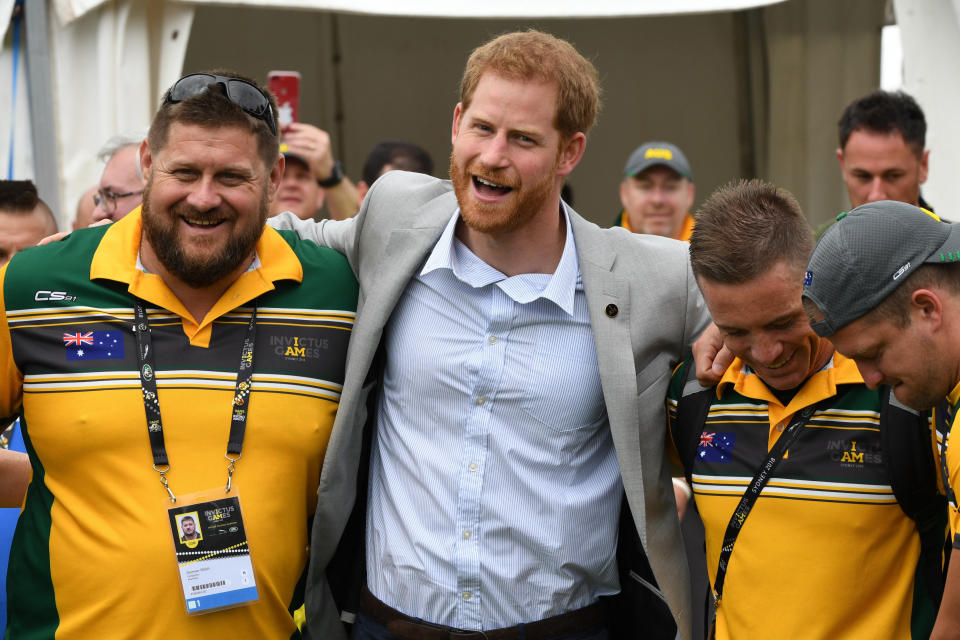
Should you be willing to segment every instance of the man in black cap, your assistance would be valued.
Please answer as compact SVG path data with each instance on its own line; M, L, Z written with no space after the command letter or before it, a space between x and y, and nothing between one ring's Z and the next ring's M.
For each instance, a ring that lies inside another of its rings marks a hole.
M960 404L960 225L945 223L929 211L900 202L882 201L866 204L838 217L838 221L824 235L810 258L804 282L803 303L816 333L831 340L839 352L854 359L868 386L889 385L900 402L919 410L935 407L946 396L949 407L938 412L937 435L944 463L941 467L950 504L950 526L955 548L959 545L957 504L953 488L960 484L960 457L957 446L950 447L950 432ZM960 566L950 567L940 612L931 638L960 638Z
M627 161L619 192L623 209L615 221L613 226L621 226L637 233L647 233L688 241L695 221L689 212L694 200L695 190L690 166L686 157L678 147L668 142L645 142L631 154Z

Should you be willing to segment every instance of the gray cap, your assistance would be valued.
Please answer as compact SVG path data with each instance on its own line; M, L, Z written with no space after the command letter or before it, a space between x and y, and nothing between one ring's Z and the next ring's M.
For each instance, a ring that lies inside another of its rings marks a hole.
M644 143L633 152L628 159L624 171L626 177L633 177L653 166L666 166L689 180L693 181L690 165L684 153L676 146L667 142L654 141Z
M876 307L904 282L911 273L924 263L950 263L960 261L960 225L943 222L934 214L924 209L898 201L879 201L866 204L838 216L837 222L827 229L813 251L805 274L803 296L815 304L826 317L810 325L819 336L827 337Z

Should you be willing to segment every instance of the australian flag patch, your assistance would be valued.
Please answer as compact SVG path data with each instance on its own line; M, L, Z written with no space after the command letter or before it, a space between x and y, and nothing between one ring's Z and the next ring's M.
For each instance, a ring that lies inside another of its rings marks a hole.
M701 434L697 452L697 458L701 461L726 463L732 461L732 453L736 439L736 433L732 432L711 432L705 431Z
M66 360L70 361L87 360L124 359L124 348L122 335L120 331L90 331L84 332L63 333L63 339L66 356Z

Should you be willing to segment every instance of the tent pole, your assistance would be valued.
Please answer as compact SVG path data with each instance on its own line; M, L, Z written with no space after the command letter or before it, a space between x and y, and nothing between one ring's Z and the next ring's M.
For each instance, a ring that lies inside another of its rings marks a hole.
M58 166L58 151L52 82L47 0L32 0L24 2L25 14L24 18L26 42L25 60L28 82L28 91L35 177L35 183L42 198L58 216L60 226L69 218L68 212L58 211L61 205Z

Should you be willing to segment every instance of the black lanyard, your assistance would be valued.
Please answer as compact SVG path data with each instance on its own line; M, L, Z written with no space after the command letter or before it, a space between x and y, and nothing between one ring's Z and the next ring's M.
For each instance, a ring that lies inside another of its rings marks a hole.
M151 331L143 301L136 299L134 308L135 312L134 332L136 337L139 374L145 410L148 432L153 458L153 467L160 475L161 481L172 502L176 502L176 497L170 488L166 475L170 468L165 446L161 414L158 397ZM237 375L230 430L225 457L228 462L228 472L226 492L230 491L236 462L240 459L246 425L253 369L257 311L254 305L244 339Z
M935 416L941 436L941 445L939 453L941 479L947 496L948 502L956 508L959 506L956 499L955 493L951 485L950 480L946 457L948 442L948 438L951 431L953 410L955 408L946 400L937 404L934 409Z
M816 410L816 404L800 410L792 419L771 450L744 493L728 524L725 534L719 558L717 574L714 583L714 592L715 602L719 606L721 599L726 572L735 542L749 514L761 492L772 476L787 449L795 442L801 430Z

